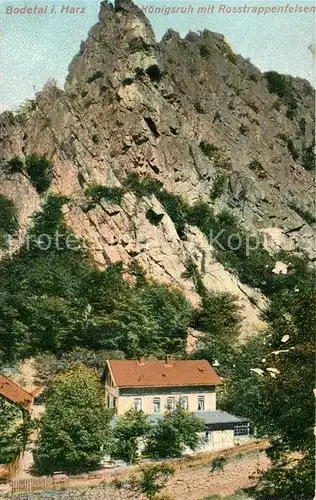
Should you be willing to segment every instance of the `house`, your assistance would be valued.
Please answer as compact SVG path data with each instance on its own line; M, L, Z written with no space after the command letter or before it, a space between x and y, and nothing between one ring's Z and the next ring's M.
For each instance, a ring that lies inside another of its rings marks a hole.
M105 387L107 406L115 410L116 415L120 416L131 408L144 411L152 421L162 416L167 409L174 409L179 404L204 420L205 428L201 450L214 450L232 447L241 440L249 437L249 423L246 419L232 415L216 409L216 387L221 384L221 380L207 360L174 360L171 356L167 356L166 360L146 360L142 357L138 360L108 360L105 372Z

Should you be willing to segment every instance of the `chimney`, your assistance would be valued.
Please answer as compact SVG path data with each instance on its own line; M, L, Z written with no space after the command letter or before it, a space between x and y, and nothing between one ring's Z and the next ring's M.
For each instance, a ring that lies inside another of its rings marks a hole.
M145 359L142 355L141 357L139 357L137 362L139 366L140 364L141 366L145 364Z
M171 355L166 355L166 357L165 362L166 366L172 366L172 364L173 356Z

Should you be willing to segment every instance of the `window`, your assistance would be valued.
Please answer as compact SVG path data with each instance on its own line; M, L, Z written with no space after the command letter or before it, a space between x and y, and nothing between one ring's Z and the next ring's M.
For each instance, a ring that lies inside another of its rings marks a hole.
M211 435L211 431L207 430L205 433L205 442L210 442Z
M142 409L142 405L141 398L134 398L134 407L136 411L140 411Z
M153 401L153 412L156 413L160 413L160 398L154 398Z
M169 410L173 410L171 411L175 410L175 398L173 397L168 397L167 400L167 409Z
M249 434L249 423L239 423L241 424L236 424L234 428L234 434L236 437L241 436L248 436Z
M188 397L186 396L182 396L179 401L182 408L186 410L188 410Z
M199 411L203 411L205 409L204 396L198 396L198 400L197 409Z

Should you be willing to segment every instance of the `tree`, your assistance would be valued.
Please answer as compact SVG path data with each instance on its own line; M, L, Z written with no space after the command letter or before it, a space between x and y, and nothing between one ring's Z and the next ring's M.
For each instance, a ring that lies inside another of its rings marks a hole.
M18 229L17 213L16 208L12 200L10 200L3 195L0 194L0 248L4 248L7 247L7 237L14 234Z
M308 500L314 498L314 417L315 357L314 328L316 323L315 290L315 275L311 269L303 281L301 276L298 276L298 284L282 291L274 298L267 312L271 322L271 347L265 356L270 365L264 377L264 388L266 400L266 406L265 410L272 423L271 438L271 445L267 452L273 465L262 475L257 494L259 499L280 498L287 500Z
M217 371L223 379L223 384L217 398L217 405L223 410L236 415L248 418L256 428L257 433L261 435L265 435L269 434L271 425L267 416L266 407L266 397L263 377L250 370L258 367L262 369L268 344L267 333L257 333L246 341L232 349L231 354L227 359L220 357L220 361Z
M192 327L205 333L204 340L207 341L211 339L223 340L225 343L236 342L239 333L241 322L240 308L236 301L236 297L228 293L222 293L218 294L207 292L205 292L202 297L202 309L195 310L192 321Z
M25 447L29 428L29 416L27 411L21 405L13 404L3 398L0 397L0 464L9 463L15 459Z
M109 445L110 435L110 428L109 424L110 416L106 409L102 389L95 371L79 364L67 371L56 376L54 380L47 399L45 413L40 423L40 435L34 451L34 458L35 468L42 474L51 474L55 471L60 470L72 473L97 468Z
M165 458L180 457L184 451L185 447L189 447L192 451L198 447L200 440L199 433L203 431L204 427L203 420L183 408L178 404L175 410L168 410L164 415L155 425L148 434L145 451L145 454L153 458Z
M166 485L167 480L174 474L174 468L170 465L165 463L141 468L141 477L137 478L134 476L131 477L131 482L133 489L137 492L145 495L149 499L153 499Z
M122 417L118 418L114 430L114 435L113 446L111 452L111 456L116 459L121 459L130 464L134 463L136 461L137 457L139 442L139 438L146 436L150 428L150 425L146 416L142 411L138 411L131 409L125 413Z
M51 162L44 156L38 156L33 154L27 157L25 163L26 167L26 171L30 178L31 182L38 193L41 194L45 192L50 187L53 177L53 167Z

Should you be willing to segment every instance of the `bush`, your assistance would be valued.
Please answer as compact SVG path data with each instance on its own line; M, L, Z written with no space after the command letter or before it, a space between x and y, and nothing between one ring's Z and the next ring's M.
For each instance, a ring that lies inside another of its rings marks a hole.
M287 147L289 152L295 162L299 157L299 154L294 145L293 141L290 138L287 143Z
M267 81L268 87L269 92L278 95L281 99L285 97L287 95L289 84L287 77L278 73L274 71L269 71L271 72L266 72L265 75Z
M200 114L205 114L205 112L206 112L204 108L200 102L201 101L196 101L194 104L195 110Z
M199 49L199 50L201 57L206 58L208 58L210 56L210 52L208 48L205 44L202 44Z
M286 112L287 117L292 120L296 115L298 107L295 90L289 77L285 76L273 71L264 73L266 78L269 92L277 95L284 103L288 108Z
M8 243L7 240L7 236L15 234L18 229L17 212L13 201L0 194L0 248L6 248Z
M199 146L203 154L209 158L209 159L218 158L219 158L220 154L220 149L215 145L203 140L203 141L200 142Z
M65 225L62 209L63 205L68 202L68 198L49 193L42 206L42 211L33 214L32 219L32 223L29 230L28 237L28 249L32 251L39 251L42 247L45 252L49 251L50 252L68 252L71 250L82 251L82 247L80 243L69 228ZM44 247L47 241L49 248Z
M289 204L289 207L292 209L306 222L311 225L316 223L316 218L310 211L306 210L298 205L297 205L295 201L294 201Z
M47 191L51 184L53 177L53 167L51 162L47 158L43 156L32 155L26 158L26 171L30 178L32 184L38 193L42 194Z
M224 191L225 184L227 179L227 175L223 174L218 174L220 175L217 175L214 181L214 183L210 192L210 198L213 202L214 201L222 195Z
M262 165L260 161L256 160L254 160L250 162L248 166L258 177L258 178L263 179L267 178L267 174Z
M99 203L103 199L110 203L116 204L120 205L122 201L124 190L118 187L108 187L100 185L89 186L85 191L85 195L90 198L95 202Z
M24 164L22 160L21 161L17 156L14 157L6 162L4 164L2 168L5 172L9 174L22 173L24 170Z
M195 204L187 209L186 220L189 225L196 226L208 237L211 230L215 224L215 217L213 208L209 204L202 201L200 201Z
M124 183L124 187L125 187L127 191L131 191L139 198L146 196L151 196L152 194L157 195L161 191L163 184L159 181L152 179L148 177L141 178L135 173L130 173L127 177Z
M303 158L302 165L306 170L311 171L315 169L315 142L309 146L304 150L303 154Z
M243 135L247 135L249 131L249 127L244 124L241 124L239 128L240 133Z
M131 483L133 490L137 492L146 496L146 498L151 499L157 498L158 499L157 495L166 485L167 480L174 474L174 468L170 465L166 463L152 465L141 468L141 476L139 479L134 476L131 477ZM164 497L159 497L160 498L166 498Z
M155 195L162 205L169 216L172 220L180 237L183 238L185 234L186 210L187 206L181 196L165 191L161 182L147 177L141 178L136 174L133 173L128 176L124 184L126 190L131 191L139 198L147 196ZM147 218L151 215L147 213Z
M210 472L214 472L219 470L222 471L227 461L227 458L223 456L220 456L213 459L210 465Z

